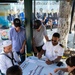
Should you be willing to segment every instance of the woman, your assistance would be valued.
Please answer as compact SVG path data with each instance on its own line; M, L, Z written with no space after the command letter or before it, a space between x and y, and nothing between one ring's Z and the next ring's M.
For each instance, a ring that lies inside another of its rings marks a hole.
M54 70L55 74L58 70L61 70L65 72L66 72L70 73L67 75L75 75L75 56L72 56L70 57L66 60L67 68L57 68ZM51 74L50 73L50 75L51 75Z

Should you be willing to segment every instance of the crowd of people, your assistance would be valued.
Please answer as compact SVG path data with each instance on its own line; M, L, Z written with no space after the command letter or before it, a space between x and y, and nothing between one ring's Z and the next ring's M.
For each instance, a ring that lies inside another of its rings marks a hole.
M21 23L20 19L16 18L15 18L13 22L14 23L14 27L11 28L9 32L9 40L3 41L2 45L3 49L1 53L0 54L0 69L2 74L11 75L22 75L22 71L19 65L23 62L25 61L25 50L26 40L26 36L25 29L21 27ZM42 58L43 53L46 57L48 59L44 62L48 65L49 65L60 62L60 61L62 57L64 52L64 48L62 44L60 42L60 34L57 32L56 32L53 34L51 39L48 38L46 28L43 24L42 26L42 22L39 20L35 20L34 22L33 29L33 33L32 46L32 50L34 54L34 56L35 56L40 59L41 58ZM58 68L53 71L56 72L59 70L63 70L62 71L70 73L68 74L71 75L75 75L75 56L71 56L73 57L69 57L66 61L66 64L69 65L65 68ZM45 44L43 40L44 36L46 40L46 42ZM50 75L52 75L51 72Z
M11 25L12 25L15 18L19 18L21 21L22 26L24 26L25 17L24 10L23 8L23 10L17 9L15 13L13 9L12 8L9 12L8 17L7 15L7 19Z
M51 29L51 32L53 27L57 27L58 25L58 13L56 12L50 12L48 13L44 12L42 8L41 9L40 7L39 12L36 12L34 17L34 12L32 15L33 19L32 17L33 21L35 19L41 20L40 21L43 23L41 24L46 26L47 29L47 27ZM52 8L52 10L53 10L53 9Z

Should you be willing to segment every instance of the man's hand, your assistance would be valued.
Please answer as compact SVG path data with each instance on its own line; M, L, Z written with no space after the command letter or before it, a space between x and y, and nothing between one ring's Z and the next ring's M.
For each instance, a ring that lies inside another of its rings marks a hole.
M37 57L40 59L42 56L42 54L40 53L38 53Z
M48 59L47 61L46 59L46 64L50 65L50 64L54 63Z
M24 53L24 49L22 48L20 51L21 54Z
M56 68L54 71L55 73L60 70L66 72L68 72L68 68Z

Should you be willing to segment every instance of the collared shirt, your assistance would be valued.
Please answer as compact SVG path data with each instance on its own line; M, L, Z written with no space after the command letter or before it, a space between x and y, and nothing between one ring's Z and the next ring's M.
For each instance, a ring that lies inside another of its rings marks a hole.
M12 39L12 49L17 52L19 52L22 47L23 43L25 40L25 29L21 27L20 31L18 32L17 33L14 27L13 26L10 30L10 32L9 37L11 41Z
M55 46L54 47L51 41L50 42L46 42L42 48L44 50L46 50L46 56L49 60L53 61L51 60L55 60L58 56L63 56L64 51L64 47L63 49L59 44L59 43Z
M46 29L45 26L42 25L40 31L38 32L35 28L33 31L33 36L35 43L36 48L37 47L43 45L44 41L43 42L43 37L47 35Z
M13 66L11 61L6 55L2 54L6 52L2 51L0 54L0 69L2 73L6 74L7 67L8 68L10 67ZM16 52L14 50L13 54L13 58L14 58L17 62L13 60L14 64L14 65L18 65L18 63L16 63L18 62L21 62L20 61L20 60ZM8 56L12 58L12 57L11 53L7 53Z

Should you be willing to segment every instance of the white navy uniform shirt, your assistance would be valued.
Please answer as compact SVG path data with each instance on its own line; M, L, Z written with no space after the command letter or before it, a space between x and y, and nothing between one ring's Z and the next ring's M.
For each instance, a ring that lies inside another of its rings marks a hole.
M8 68L12 66L13 66L12 61L11 63L11 59L10 59L2 53L4 53L4 52L3 50L0 54L0 69L2 73L6 74L7 67ZM20 62L20 60L16 52L14 50L13 55L14 59L18 62ZM11 53L6 54L10 57L12 57ZM13 59L14 65L19 65L17 64L19 63L16 63Z
M42 49L47 51L46 52L45 54L48 59L52 61L54 60L59 56L63 56L64 50L64 48L59 45L59 43L55 46L54 47L51 41L48 41L50 42L46 42L43 46Z

